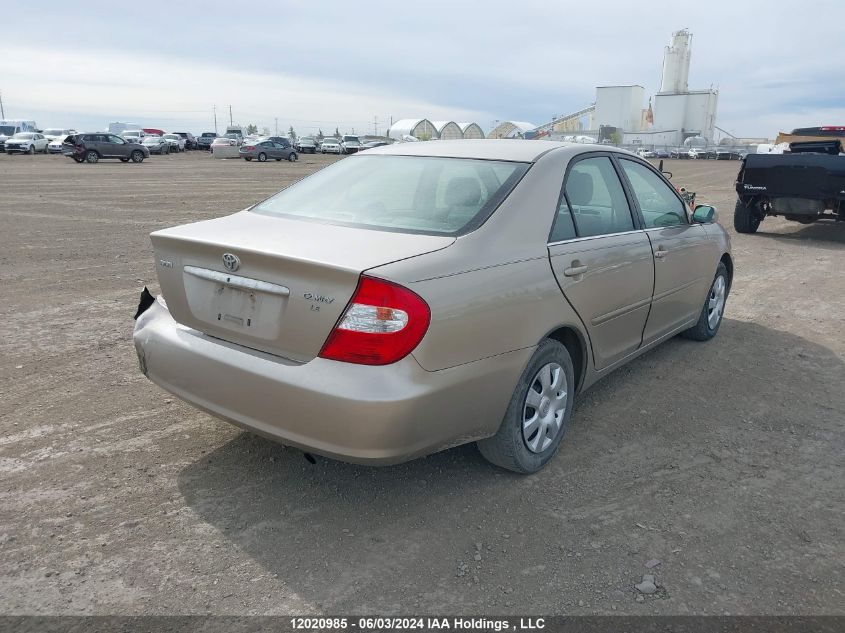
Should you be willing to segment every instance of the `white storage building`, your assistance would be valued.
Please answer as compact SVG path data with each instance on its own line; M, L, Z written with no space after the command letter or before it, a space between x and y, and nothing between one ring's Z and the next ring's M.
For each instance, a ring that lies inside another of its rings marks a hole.
M495 139L508 138L522 138L526 132L534 130L537 126L532 123L521 121L502 121L487 135L487 138Z
M467 139L484 139L485 135L482 128L477 123L471 122L461 122L457 124L460 128L462 133L462 138Z
M437 138L437 131L432 122L427 119L402 119L393 123L388 132L388 137L397 141L402 141L405 136L409 135L421 140L429 140Z
M454 121L431 121L436 130L438 138L442 140L455 140L464 138L461 128Z

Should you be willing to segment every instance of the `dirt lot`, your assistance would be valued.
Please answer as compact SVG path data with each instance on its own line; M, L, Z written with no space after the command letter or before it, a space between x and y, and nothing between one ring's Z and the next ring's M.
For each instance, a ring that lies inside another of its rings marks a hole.
M471 613L792 614L845 613L845 225L803 225L767 219L756 236L733 236L736 276L722 330L710 344L674 339L604 380L579 399L568 437L552 464L536 476L520 477L490 467L470 445L389 469L365 468L322 459L311 466L299 452L253 436L189 407L148 382L138 371L131 335L138 294L145 282L156 287L148 233L156 228L218 216L240 209L334 159L310 156L295 164L212 160L205 152L153 158L141 165L112 162L81 166L60 156L0 156L0 612L5 614L272 613ZM721 209L723 224L731 225L736 162L674 161L675 179ZM660 591L639 600L634 585L653 573Z

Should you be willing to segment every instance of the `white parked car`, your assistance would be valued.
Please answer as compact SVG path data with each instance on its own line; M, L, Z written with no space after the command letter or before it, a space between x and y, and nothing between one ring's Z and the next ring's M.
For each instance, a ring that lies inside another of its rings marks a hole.
M644 148L638 148L635 153L642 158L656 158L657 156L655 152L651 150Z
M26 153L33 154L37 152L47 153L47 148L48 142L43 134L30 132L20 132L15 134L5 142L5 153Z
M325 138L320 146L320 150L322 154L330 153L343 154L343 147L337 139L333 138Z
M167 140L170 145L170 151L180 152L185 151L186 145L186 139L177 134L168 133L163 136L164 139Z
M48 144L47 149L48 153L53 154L63 154L63 144L70 134L60 136L52 140Z
M48 129L44 129L42 133L48 141L48 143L65 137L68 135L77 133L74 129L51 128Z
M119 135L124 139L131 143L141 144L146 134L143 130L125 130Z

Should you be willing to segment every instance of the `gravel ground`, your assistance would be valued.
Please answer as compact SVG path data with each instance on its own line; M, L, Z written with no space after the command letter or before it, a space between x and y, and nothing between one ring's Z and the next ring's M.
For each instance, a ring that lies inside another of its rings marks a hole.
M214 160L206 153L187 153L131 164L78 165L60 156L0 156L0 614L330 613L845 614L845 441L845 224L800 225L768 218L755 236L733 235L736 275L721 333L706 345L676 338L618 371L579 398L569 433L556 458L539 474L523 478L495 469L470 445L391 468L369 468L320 459L311 466L300 453L241 431L169 396L140 375L131 339L132 317L142 285L156 286L148 232L158 228L222 215L242 208L335 159L310 155L293 164ZM731 225L736 162L669 161L675 179L721 209L723 223Z

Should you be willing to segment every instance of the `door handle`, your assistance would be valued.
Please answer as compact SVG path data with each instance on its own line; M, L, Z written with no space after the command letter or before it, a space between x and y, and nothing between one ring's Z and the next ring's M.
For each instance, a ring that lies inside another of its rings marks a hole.
M587 265L581 265L579 266L569 267L563 270L563 275L569 277L573 277L578 276L583 274L587 271L588 267Z
M668 250L661 246L654 252L654 257L659 258L664 258L668 254Z

